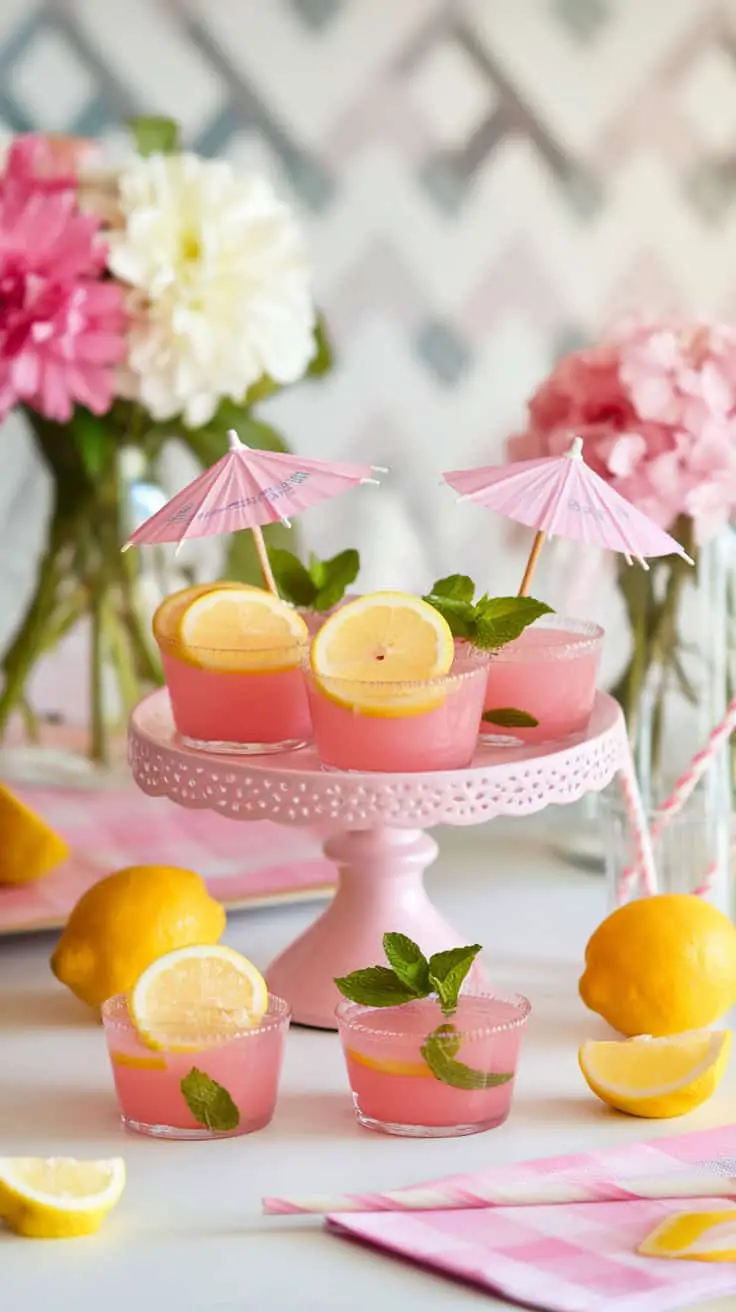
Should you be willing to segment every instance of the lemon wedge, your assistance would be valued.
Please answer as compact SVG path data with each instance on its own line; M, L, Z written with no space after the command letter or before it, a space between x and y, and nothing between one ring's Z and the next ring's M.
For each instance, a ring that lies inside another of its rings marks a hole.
M398 592L377 592L357 599L342 607L327 619L314 638L311 651L312 672L321 691L333 701L366 714L392 716L417 714L441 705L446 695L445 688L426 684L448 673L454 660L454 639L448 624L436 610L418 597Z
M222 1040L258 1023L268 1007L268 992L265 980L253 964L234 950L222 945L201 945L182 948L162 956L144 971L129 994L129 1011L143 1043L158 1051L186 1052L199 1050L209 1042Z
M217 586L194 598L176 617L174 639L182 658L200 667L235 672L264 672L297 667L309 637L308 625L290 605L266 591L244 586L232 587Z
M712 1262L736 1262L736 1207L728 1210L682 1213L668 1217L650 1232L637 1250L642 1256Z
M33 882L47 875L68 858L70 850L65 840L47 825L37 813L27 806L7 788L0 784L0 831L2 838L0 849L0 885L7 884L15 885Z
M403 1062L390 1059L382 1059L374 1058L349 1047L346 1052L348 1058L357 1064L374 1071L384 1074L416 1078L435 1078L425 1062Z
M96 1232L107 1215L118 1202L125 1186L125 1164L121 1158L85 1161L72 1158L20 1158L0 1158L0 1216L6 1225L16 1233L30 1238L67 1238L88 1235Z
M591 1090L610 1106L634 1116L658 1118L675 1117L689 1112L711 1096L723 1076L731 1050L731 1032L706 1030L662 1038L639 1037L620 1041L584 1043L579 1051L580 1068Z

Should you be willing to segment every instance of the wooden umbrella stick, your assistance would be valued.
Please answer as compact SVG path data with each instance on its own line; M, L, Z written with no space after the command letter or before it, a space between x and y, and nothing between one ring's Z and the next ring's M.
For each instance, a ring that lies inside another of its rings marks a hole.
M270 564L263 534L260 527L253 527L251 530L264 579L268 589L275 597L279 597L278 589Z
M536 532L521 583L518 592L518 596L525 596L528 594L532 579L541 550L545 540L545 533L541 530Z

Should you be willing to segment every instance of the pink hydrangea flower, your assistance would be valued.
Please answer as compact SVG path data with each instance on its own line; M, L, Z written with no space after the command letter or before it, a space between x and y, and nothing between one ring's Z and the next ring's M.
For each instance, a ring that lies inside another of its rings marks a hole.
M123 292L115 283L106 279L106 249L99 239L99 220L78 210L71 153L56 151L53 143L36 137L18 139L10 149L0 181L0 420L19 402L60 423L70 420L76 403L105 414L114 398L114 367L125 358Z
M621 493L666 529L682 514L692 516L699 539L707 537L729 519L736 505L736 329L717 323L689 323L667 322L627 324L595 348L576 352L563 358L529 401L527 429L509 439L508 450L512 460L558 455L568 448L572 433L584 438L586 461Z

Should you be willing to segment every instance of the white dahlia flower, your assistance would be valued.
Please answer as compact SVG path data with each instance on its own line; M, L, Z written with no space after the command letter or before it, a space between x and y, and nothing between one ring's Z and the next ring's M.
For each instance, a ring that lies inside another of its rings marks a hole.
M315 350L315 314L309 286L309 270L301 233L289 208L281 202L263 176L237 173L228 162L184 154L141 158L121 173L118 196L125 226L109 233L109 267L113 274L131 288L130 303L133 319L129 337L127 388L158 421L183 414L188 427L198 427L208 422L224 397L239 402L249 387L265 374L281 384L301 378Z

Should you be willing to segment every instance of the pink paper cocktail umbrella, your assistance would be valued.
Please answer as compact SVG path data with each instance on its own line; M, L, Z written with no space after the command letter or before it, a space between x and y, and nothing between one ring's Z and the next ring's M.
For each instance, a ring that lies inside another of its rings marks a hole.
M263 525L279 521L288 525L292 517L361 483L376 483L373 472L386 472L370 465L319 460L254 449L241 442L236 432L231 429L228 434L229 450L218 462L191 482L134 531L123 549L136 545L174 543L248 529L252 531L265 582L272 593L278 594L261 529Z
M535 536L519 590L519 596L527 594L541 548L546 537L559 536L617 552L647 568L646 558L677 554L689 563L693 563L678 542L622 496L584 462L582 438L574 437L569 451L563 456L445 472L442 477L465 500L472 501L536 530Z

